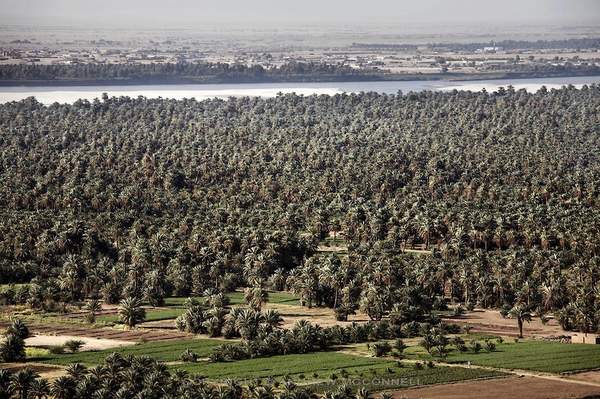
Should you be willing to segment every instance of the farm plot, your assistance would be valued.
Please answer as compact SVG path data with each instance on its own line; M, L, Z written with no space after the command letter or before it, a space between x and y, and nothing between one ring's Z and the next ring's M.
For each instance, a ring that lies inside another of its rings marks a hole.
M50 354L42 356L34 357L28 360L40 363L63 365L67 365L73 363L81 363L87 365L101 364L105 357L113 353L119 353L124 356L132 355L135 356L148 356L160 361L169 362L178 360L182 352L189 349L197 354L201 357L207 357L217 345L223 344L225 341L210 339L192 339L176 341L144 343L131 346L92 352L84 352L72 354Z
M512 377L482 381L468 381L445 385L441 385L396 391L393 396L394 399L475 399L486 398L490 399L499 398L557 399L576 398L591 398L600 396L600 388L566 381L550 380L531 377Z
M470 352L461 353L455 350L450 353L446 361L450 363L466 363L470 361L472 364L490 367L529 370L553 373L570 372L600 368L600 346L589 345L567 344L543 341L523 341L516 343L506 343L498 344L495 351L491 352L483 351L477 354ZM406 352L408 355L412 354L421 359L432 359L429 355L423 353L422 347L409 347Z
M183 313L183 309L175 308L158 308L156 309L146 309L146 314L145 321L157 321L174 319ZM97 322L110 324L118 323L120 320L119 316L116 312L112 314L104 315L96 317Z
M26 339L25 343L27 347L40 347L45 348L64 345L67 341L81 341L83 344L81 350L86 351L101 350L114 348L124 346L133 345L135 342L121 340L107 339L62 335L58 336L54 335L35 335Z
M459 317L447 315L444 318L447 322L470 327L472 332L485 333L504 336L518 337L519 333L517 322L513 319L502 317L499 311L495 310L488 310L478 309L474 311L470 311ZM527 337L536 337L559 336L565 334L565 332L554 318L543 324L539 317L534 317L530 323L526 323L523 333Z
M28 324L30 331L34 334L61 336L71 336L95 338L119 340L139 342L142 341L163 341L180 340L193 337L193 335L185 332L161 330L146 330L142 329L130 330L122 330L106 328L82 327L77 325L44 323L45 324ZM0 323L0 328L6 328L7 324Z
M171 367L202 375L212 380L220 380L228 378L246 379L289 376L299 383L309 384L321 391L331 387L339 379L344 379L351 384L361 385L366 384L373 388L384 389L405 386L423 385L477 378L501 376L503 374L487 370L475 369L440 367L418 370L407 364L402 367L398 367L397 362L381 359L355 356L334 352L318 352L318 353L286 355L245 360L233 362L215 363L203 362L172 365Z

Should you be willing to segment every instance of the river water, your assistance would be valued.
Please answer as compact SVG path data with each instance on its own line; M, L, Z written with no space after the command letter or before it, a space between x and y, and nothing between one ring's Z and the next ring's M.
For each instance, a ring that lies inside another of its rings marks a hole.
M79 99L91 100L101 97L103 92L111 96L120 96L158 98L158 97L175 99L192 98L199 100L211 98L222 98L246 96L275 97L278 93L294 93L301 95L325 94L330 95L341 93L373 92L394 94L401 90L403 92L430 90L438 91L461 90L479 91L485 88L489 93L511 85L517 90L524 89L533 92L545 85L548 89L557 88L571 84L578 88L586 84L600 83L600 75L589 77L572 77L469 81L398 81L364 82L308 83L263 83L241 84L193 84L99 86L51 86L29 87L0 87L0 103L20 100L32 96L44 104L61 103L71 103Z

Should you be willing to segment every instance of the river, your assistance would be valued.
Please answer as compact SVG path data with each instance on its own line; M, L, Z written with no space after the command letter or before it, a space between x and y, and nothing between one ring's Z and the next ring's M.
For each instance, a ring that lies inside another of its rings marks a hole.
M540 87L545 86L549 89L556 88L571 84L578 88L586 84L600 83L600 75L589 77L570 77L523 79L467 81L398 81L364 82L308 83L262 83L240 84L194 84L97 86L0 87L0 103L20 100L32 96L44 104L61 103L71 103L79 99L91 100L101 97L103 92L111 96L120 96L158 98L158 97L175 99L192 98L199 100L211 98L222 98L246 96L275 97L278 93L295 93L301 95L325 94L330 95L341 93L373 92L395 94L400 90L405 93L412 91L432 90L436 91L463 90L479 91L485 88L489 92L511 85L517 90L537 91Z

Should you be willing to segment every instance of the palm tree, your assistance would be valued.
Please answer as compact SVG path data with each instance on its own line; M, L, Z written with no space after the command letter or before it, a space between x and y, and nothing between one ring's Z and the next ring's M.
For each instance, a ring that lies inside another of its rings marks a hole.
M4 362L12 362L21 360L25 358L25 347L24 340L18 336L13 334L7 334L4 338L2 342L0 342L0 359Z
M72 377L66 376L61 376L53 382L51 387L50 392L54 399L71 399L74 397L76 389L76 381Z
M532 319L532 315L527 307L521 304L517 304L511 309L509 313L510 317L517 319L519 331L519 338L523 338L523 324L525 321L530 323Z
M272 328L277 328L283 323L283 319L277 310L269 309L263 315L264 322Z
M370 393L366 388L362 387L356 393L355 398L358 399L369 399L370 395Z
M102 308L99 300L94 298L87 302L85 306L85 310L87 311L86 320L90 323L94 323L96 320L96 314L101 311Z
M38 378L32 382L30 387L28 399L30 398L35 399L46 399L50 393L50 385L46 379Z
M33 383L39 376L35 371L28 367L18 371L12 376L10 384L11 390L17 394L20 399L27 399L29 395L30 388Z
M22 339L27 339L30 335L28 328L23 321L17 318L13 318L11 322L5 333L5 335L11 334L16 336Z
M80 363L72 363L67 367L66 371L68 375L72 377L75 381L78 381L82 379L87 373L88 372L87 367Z
M246 340L252 340L256 336L260 324L263 320L261 313L250 309L245 309L241 311L236 319L236 326L242 338Z
M268 293L265 289L264 290L259 282L257 285L251 288L246 288L245 292L244 297L247 303L252 309L256 311L260 311L262 307L263 303L267 302L268 298Z
M11 378L12 376L10 372L6 369L0 369L0 399L10 399L11 395L12 395Z
M145 310L141 306L140 302L137 298L129 297L122 300L120 304L119 311L120 320L127 326L131 328L135 327L139 323L144 321L145 317Z

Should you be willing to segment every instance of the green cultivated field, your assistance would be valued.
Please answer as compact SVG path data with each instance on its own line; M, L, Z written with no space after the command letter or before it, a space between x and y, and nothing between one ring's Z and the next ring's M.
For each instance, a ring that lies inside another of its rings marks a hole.
M555 373L568 372L600 368L600 345L569 344L541 341L524 341L517 343L508 343L498 344L495 352L489 353L485 351L475 354L471 352L461 353L454 351L445 360L450 363L465 363L469 361L473 364L477 365L510 369L519 369ZM412 354L419 358L430 359L429 355L424 355L421 347L412 347L406 350L407 355Z
M479 379L496 378L505 376L508 374L487 370L437 366L433 368L426 368L419 370L414 369L411 365L406 364L403 368L378 369L375 375L364 372L363 376L351 374L348 381L354 385L353 388L358 388L354 383L359 383L361 388L363 386L368 390L372 392L382 390L404 388L436 384L442 384L475 379ZM315 384L312 387L315 391L320 392L334 391L340 384L336 381L331 381L327 382Z
M148 356L160 361L177 361L184 350L188 348L196 353L201 357L206 357L211 354L214 347L227 341L212 339L191 339L189 340L183 340L160 342L151 342L100 351L95 351L56 355L52 354L30 358L29 360L60 365L67 365L71 363L82 363L88 365L93 365L101 363L106 356L112 353L116 352L123 355Z
M415 385L424 385L478 378L496 377L504 374L492 371L451 367L436 367L432 369L425 368L417 371L412 365L407 363L402 367L398 367L396 361L362 357L334 352L318 352L319 353L285 355L223 363L212 363L204 362L173 365L172 368L181 369L195 374L199 374L213 380L220 380L228 378L239 379L244 379L291 376L298 383L310 383L320 390L325 390L336 383L331 380L332 373L336 375L338 384L346 372L348 378L352 381L360 380L372 388L384 389Z
M231 362L215 363L202 362L179 365L175 367L194 373L201 374L209 378L252 378L291 375L316 372L328 377L332 373L342 369L351 370L362 370L376 368L394 367L394 362L380 359L360 357L334 352L316 352L307 354L296 354L259 358Z
M213 363L202 361L195 363L178 363L180 354L188 348L202 357L208 356L214 347L224 341L205 340L184 340L171 342L138 344L133 346L94 352L83 352L75 354L51 355L34 354L28 360L59 365L66 365L77 362L90 366L101 363L106 356L115 352L125 355L149 356L163 362L178 362L168 367L204 376L212 380L220 380L231 378L240 380L247 379L290 376L298 383L309 384L319 391L331 388L345 378L360 385L366 384L369 389L386 389L458 381L479 378L499 377L504 374L487 370L437 366L431 369L427 368L416 370L413 365L407 363L402 367L398 367L396 361L350 355L337 352L320 352L305 354L297 354L251 359L233 362ZM334 373L337 380L331 380Z
M288 292L269 292L268 303L281 304L295 305L299 305L299 298ZM245 304L244 296L244 292L232 292L226 294L230 300L230 305L236 305ZM186 297L170 297L165 299L165 305L172 307L183 307L184 302L189 298ZM202 299L197 297L196 299Z

